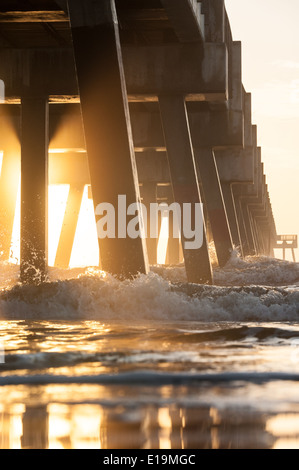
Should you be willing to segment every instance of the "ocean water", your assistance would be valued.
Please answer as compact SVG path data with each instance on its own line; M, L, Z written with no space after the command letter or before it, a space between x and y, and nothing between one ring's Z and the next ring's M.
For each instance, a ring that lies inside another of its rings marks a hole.
M215 286L187 285L184 267L153 267L149 276L142 275L132 281L121 282L95 268L68 270L51 269L50 281L36 287L17 285L18 270L16 266L2 264L0 268L0 343L4 350L4 363L0 365L0 448L190 449L267 448L299 448L299 264L264 258L249 258L243 261L235 253L224 269L215 271Z

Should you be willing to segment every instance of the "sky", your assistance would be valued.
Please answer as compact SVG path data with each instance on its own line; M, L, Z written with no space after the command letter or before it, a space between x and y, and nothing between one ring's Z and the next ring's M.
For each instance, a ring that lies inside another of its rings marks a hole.
M230 21L234 40L242 41L243 71L243 83L247 92L252 93L253 121L258 127L258 145L262 147L262 155L278 234L299 234L299 29L298 25L299 15L299 0L225 0L226 7ZM281 249L275 253L278 257L282 256ZM299 262L299 250L296 250L296 258Z

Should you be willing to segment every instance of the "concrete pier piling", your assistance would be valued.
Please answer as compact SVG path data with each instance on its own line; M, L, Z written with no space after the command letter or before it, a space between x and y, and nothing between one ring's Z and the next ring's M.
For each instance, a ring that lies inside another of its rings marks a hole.
M235 202L233 195L232 184L229 182L223 182L221 185L224 202L230 229L233 244L234 248L238 249L242 257L244 256L243 251L243 247L241 241L240 227L238 222L236 209Z
M193 213L192 217L194 222L195 214L195 204L201 204L202 200L200 194L197 172L193 151L185 102L183 96L174 96L159 96L159 103L161 114L170 172L175 202L179 204L183 210L183 203L191 203ZM211 283L213 278L206 234L205 223L203 218L203 240L200 248L190 250L186 248L186 238L183 230L181 230L181 235L187 276L188 282L199 283Z
M21 103L21 238L21 259L20 274L22 283L38 283L46 279L47 271L47 251L48 237L47 214L48 182L48 153L49 111L48 97L36 97L23 97Z
M222 267L226 264L230 257L233 250L233 243L224 200L216 162L213 150L210 148L201 148L196 151L196 163L198 168L202 186L205 196L206 203L212 230L219 266Z
M68 3L73 41L83 120L94 204L96 215L98 205L102 203L112 204L115 210L118 206L118 196L125 195L128 206L140 201L139 191L126 88L116 10L114 0L103 0L99 2L94 2L90 0L73 0ZM107 238L100 240L100 247L102 266L104 270L121 277L129 277L142 273L146 273L148 269L147 254L142 238L133 239L121 233L127 228L116 226L116 238Z
M152 265L156 265L157 263L158 238L152 237L150 235L151 213L151 205L157 202L157 182L146 181L148 182L143 182L141 190L142 201L146 208L147 212L147 231L148 231L146 240L149 264Z
M180 262L180 239L173 236L173 233L175 221L174 218L175 218L175 214L171 211L169 214L169 234L167 252L167 264L172 265L178 265Z
M47 241L48 185L70 185L55 262L56 266L69 267L85 187L90 184L96 222L101 224L106 216L101 204L109 205L115 212L115 237L99 238L100 262L102 269L121 278L131 278L140 273L148 273L149 264L156 264L158 259L158 238L149 236L150 226L146 238L130 237L127 231L128 223L137 220L142 227L142 214L137 209L142 201L147 209L147 225L151 224L149 205L156 202L177 203L181 211L185 204L204 204L203 241L201 247L191 248L181 226L181 241L172 234L175 216L170 212L167 263L175 265L184 259L188 281L198 283L213 283L213 275L206 226L210 226L209 241L214 243L219 266L224 267L234 247L238 247L241 255L274 255L274 249L279 243L255 126L252 122L250 93L246 92L242 83L242 56L241 43L233 39L224 0L162 0L158 2L125 2L117 0L37 0L25 4L21 0L15 0L10 8L0 5L0 27L5 32L0 39L0 77L5 83L5 99L0 108L0 150L3 154L0 177L0 259L7 261L9 257L21 172L21 282L34 284L47 279ZM127 207L137 203L135 215L127 214ZM126 196L126 207L119 208L120 196ZM196 225L195 211L192 215L193 229ZM51 138L51 150L48 158L49 134ZM10 114L14 117L11 126L7 118Z

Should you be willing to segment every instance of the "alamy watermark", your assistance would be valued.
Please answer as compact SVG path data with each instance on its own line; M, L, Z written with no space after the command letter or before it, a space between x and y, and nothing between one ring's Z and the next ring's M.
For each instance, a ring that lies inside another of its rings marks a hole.
M5 86L4 81L0 79L0 104L3 103L4 103L5 99Z
M130 204L127 208L127 201L125 195L118 195L118 207L116 208L111 203L102 203L97 206L95 213L97 220L97 230L98 238L102 239L109 238L153 238L157 239L159 236L159 217L168 217L172 215L173 224L172 237L182 239L185 249L198 249L202 247L204 230L203 204L199 203L185 203L181 205L177 203L173 203L169 205L165 203L151 203L149 209L149 214L147 208L142 202Z

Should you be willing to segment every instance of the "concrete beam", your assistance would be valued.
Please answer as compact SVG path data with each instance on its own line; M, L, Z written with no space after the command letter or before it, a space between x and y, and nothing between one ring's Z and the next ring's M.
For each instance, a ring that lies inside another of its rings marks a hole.
M246 93L244 89L243 94L243 101L244 123L244 146L247 147L253 146L253 141L252 122L252 110L251 95L250 93Z
M219 177L221 182L227 182L231 183L235 182L246 185L252 183L253 179L253 168L252 149L247 149L243 151L228 151L220 156L216 156L217 166ZM163 152L136 152L139 181L155 181L161 183L166 183L170 181L170 178L166 154ZM201 150L199 149L194 149L195 153Z
M221 181L221 182L226 183L253 184L254 180L254 157L252 148L246 148L243 150L233 149L221 150L221 152L215 152L217 161L217 166Z
M194 101L226 101L228 93L227 76L227 52L224 44L210 44L206 43L203 47L195 44L185 45L175 45L131 47L122 47L127 88L131 101L157 100L158 95L164 92L185 94L187 100ZM34 49L0 49L0 75L6 86L6 99L16 99L28 92L28 87L33 91L38 88L50 96L61 96L60 100L78 97L78 90L73 52L71 48L64 47L52 49L48 48ZM192 74L190 74L190 64L192 64Z
M159 110L158 105L152 104L150 105L152 109L151 111L143 110L145 111L136 110L136 106L133 102L130 105L130 113L131 117L133 138L134 142L135 148L143 149L150 148L162 148L166 151L161 119Z
M243 106L243 96L242 73L242 45L240 41L233 41L230 46L230 48L228 51L230 80L229 81L229 108L233 110L242 110Z
M216 149L220 149L224 147L231 146L243 147L243 115L241 111L219 111L211 112L190 110L187 103L188 114L194 147L210 147ZM134 143L136 148L165 148L164 140L160 118L158 112L138 111L134 110L134 105L131 105L131 115Z
M219 155L219 151L225 147L239 147L243 146L243 117L241 112L233 111L206 112L192 111L188 110L189 121L192 132L192 139L194 147L212 147L217 150L216 154ZM81 114L80 105L72 103L67 105L60 105L50 106L50 140L53 148L78 148L85 149L85 142ZM130 106L130 111L134 143L136 151L146 150L148 148L154 148L166 151L161 120L159 111L155 104L151 104L152 110L146 111L141 111L136 109L136 104L132 103ZM57 132L60 128L64 128L61 132Z
M233 186L233 189L235 197L254 198L260 198L262 181L263 167L261 160L261 148L256 146L257 142L256 135L256 126L252 126L252 143L253 155L254 175L253 184L245 185L241 185L237 184Z
M50 184L80 184L78 183L90 184L90 177L87 156L85 152L80 152L69 151L65 153L50 153L49 160L49 180ZM242 152L228 153L224 156L217 157L217 166L220 180L224 183L238 182L238 184L247 184L251 182L253 172L250 148ZM171 182L166 152L147 151L136 153L136 157L138 173L138 178L141 183L145 182L149 183L154 182L162 184L168 184Z
M192 139L194 147L209 147L215 149L220 149L224 147L243 147L243 112L241 111L232 110L214 111L215 112L207 111L198 112L190 110L189 113L190 126L192 133Z
M212 42L225 42L225 11L224 0L202 0L202 6L203 6L202 10L205 16L205 26L206 40Z
M224 44L217 44L205 43L204 45L190 44L186 45L182 44L146 47L124 47L124 64L126 75L128 94L131 95L131 100L142 101L146 99L155 101L158 95L165 93L182 94L187 101L226 101L228 94L228 80L227 52ZM192 63L192 73L189 72Z
M238 111L226 111L205 112L190 110L187 103L188 114L193 143L194 147L211 147L220 151L223 147L243 147L243 113ZM149 148L154 148L166 151L160 113L153 102L150 106L154 109L141 111L136 109L136 104L131 103L130 108L134 146L137 151ZM51 106L50 135L54 136L59 125L66 123L64 127L64 131L55 136L55 148L85 148L85 143L80 110L80 106L76 104L70 104L66 107L72 110L69 114L67 111L65 115L55 111L56 106Z
M34 95L37 91L48 96L53 95L60 95L60 100L64 96L69 97L74 96L78 96L78 87L76 78L75 64L72 49L60 47L53 49L44 48L36 49L0 49L0 74L1 78L5 83L5 93L7 101L17 99L29 93Z
M180 42L184 43L195 42L204 40L204 21L201 14L201 7L197 0L178 0L174 2L173 0L161 0L162 5L166 10L169 19Z
M154 152L149 151L145 152L140 152L136 153L136 157L139 181L142 183L149 183L154 182L162 184L169 183L171 182L168 161L166 152Z

